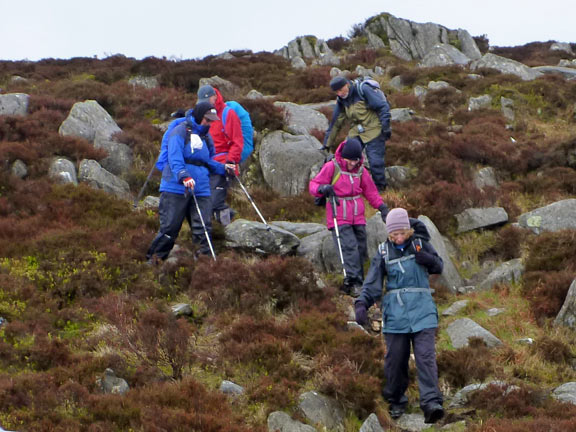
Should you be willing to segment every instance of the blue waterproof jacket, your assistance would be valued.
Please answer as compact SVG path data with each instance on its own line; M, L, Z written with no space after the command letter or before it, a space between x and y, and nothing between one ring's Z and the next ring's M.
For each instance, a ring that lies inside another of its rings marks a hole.
M160 191L181 194L185 194L185 188L182 181L191 176L195 182L194 192L196 196L210 196L210 173L225 175L224 165L213 160L214 148L210 135L208 134L209 126L201 126L196 123L193 117L193 111L189 110L186 116L186 120L174 128L169 137L168 144L168 163L163 167Z
M416 234L405 243L404 249L398 249L388 240L380 245L378 254L373 258L361 294L356 301L361 301L369 307L382 297L383 333L413 333L425 329L438 327L438 314L429 283L429 274L438 274L442 272L443 266L443 261L428 241L427 231L424 238ZM418 247L434 256L434 262L427 268L415 262L415 254ZM385 276L386 278L386 293L382 296ZM425 224L415 219L411 219L412 224ZM418 232L422 232L422 227L412 226Z

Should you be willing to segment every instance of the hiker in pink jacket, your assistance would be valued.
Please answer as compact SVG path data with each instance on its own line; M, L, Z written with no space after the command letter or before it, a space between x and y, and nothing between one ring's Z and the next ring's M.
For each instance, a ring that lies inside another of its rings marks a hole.
M336 220L338 227L344 267L346 276L341 290L355 297L359 295L362 287L364 275L363 270L363 264L367 257L367 252L365 207L363 197L367 199L371 206L380 211L384 221L389 210L380 196L369 171L363 167L362 144L358 137L353 137L341 143L337 149L334 158L325 164L315 178L310 181L309 192L316 197L326 197L326 212L327 228L331 230L337 248L338 246L337 235L334 229L334 217L332 207L333 196L336 201Z

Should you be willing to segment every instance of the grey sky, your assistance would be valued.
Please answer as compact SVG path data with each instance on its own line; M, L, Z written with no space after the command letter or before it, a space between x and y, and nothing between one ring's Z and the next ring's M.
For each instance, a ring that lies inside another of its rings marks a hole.
M0 59L5 60L107 56L117 54L138 58L150 56L183 59L198 58L231 50L243 49L272 51L282 47L297 36L312 35L325 39L341 35L346 36L353 25L381 12L388 12L398 17L418 22L433 22L453 29L464 28L474 36L486 34L492 45L505 46L520 45L528 42L554 40L565 42L576 42L576 27L573 23L575 6L572 0L549 0L542 2L507 0L486 0L473 2L449 0L382 1L362 0L356 2L339 0L325 1L298 0L284 1L262 0L208 1L108 0L89 1L81 0L0 0Z

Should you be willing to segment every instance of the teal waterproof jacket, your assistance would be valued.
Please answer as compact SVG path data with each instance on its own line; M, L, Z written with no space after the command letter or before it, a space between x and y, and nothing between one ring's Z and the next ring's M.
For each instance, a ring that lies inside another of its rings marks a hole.
M363 302L368 308L378 300L382 300L383 326L382 333L413 333L425 329L438 327L438 315L436 305L433 299L429 283L429 274L438 274L442 272L443 266L443 261L426 239L414 234L405 244L404 249L398 249L388 240L380 245L378 254L373 258L361 294L355 302ZM418 248L434 256L433 262L426 267L417 263L414 258ZM411 223L424 224L416 219L411 219ZM382 297L385 279L386 281L384 294Z

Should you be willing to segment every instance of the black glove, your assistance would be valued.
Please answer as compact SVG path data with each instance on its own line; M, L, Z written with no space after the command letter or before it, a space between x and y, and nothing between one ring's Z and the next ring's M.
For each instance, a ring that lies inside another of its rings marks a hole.
M392 133L391 134L391 129L389 129L387 130L382 132L383 135L385 140L387 141L390 140Z
M326 185L322 185L318 188L318 192L322 194L324 197L329 198L330 198L336 195L335 194L332 185L328 184L324 184Z
M380 211L383 222L386 223L386 218L388 214L389 211L387 206L386 204L382 204L378 209Z
M368 318L367 307L366 305L363 301L359 300L355 302L355 317L357 324L361 325L362 326L366 325L368 322Z
M428 268L433 266L435 262L435 257L430 253L429 253L422 250L421 251L416 253L415 256L415 261L419 264L424 266Z

